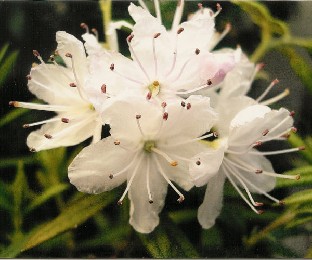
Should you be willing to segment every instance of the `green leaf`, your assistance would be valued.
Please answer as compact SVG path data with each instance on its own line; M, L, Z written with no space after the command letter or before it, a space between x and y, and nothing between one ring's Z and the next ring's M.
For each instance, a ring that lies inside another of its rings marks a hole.
M0 52L0 63L1 63L8 49L9 45L7 42L1 49Z
M305 189L307 190L300 191L295 193L288 197L284 199L285 204L288 205L292 204L307 203L307 202L312 203L312 189Z
M108 192L97 195L91 195L85 196L69 205L62 211L60 215L48 223L43 225L35 232L30 236L28 240L22 248L22 251L24 251L34 247L64 232L75 228L82 223L97 213L102 209L111 203L115 198L112 193L106 193Z
M194 258L199 257L199 255L184 233L180 230L178 226L174 224L171 220L167 219L167 223L164 223L156 228L151 234L141 234L137 233L142 243L146 248L153 258Z
M4 82L9 74L16 60L18 55L18 51L15 51L11 53L0 66L0 88Z
M30 205L26 208L25 213L26 214L38 207L40 206L50 199L59 194L70 187L66 184L58 184L60 185L53 186L44 191L41 195L35 198Z
M297 217L297 218L290 222L288 223L290 224L286 225L286 228L291 228L302 225L308 223L312 221L312 214L311 216L301 217L302 218Z
M169 217L177 224L191 221L195 219L196 219L197 215L197 209L189 209L187 210L183 210L171 212L169 212Z
M28 236L20 236L20 238L15 240L15 242L10 245L4 250L0 252L0 257L3 258L13 258L20 254L21 250L21 249L26 242L27 242L28 238Z
M278 178L277 183L277 188L293 187L308 186L312 186L312 166L308 165L310 166L305 166L297 168L293 170L283 173L283 175L294 175L294 176L299 174L301 178L298 180L286 179Z
M1 127L7 124L16 119L24 114L30 110L24 109L15 109L11 111L4 116L0 119L0 127Z
M310 92L311 94L312 92L312 66L294 49L290 47L281 47L277 49L285 56L289 59L289 63L293 70L302 82Z
M11 211L12 209L12 199L11 195L13 195L10 193L8 185L1 181L0 182L0 208L4 209L8 211Z

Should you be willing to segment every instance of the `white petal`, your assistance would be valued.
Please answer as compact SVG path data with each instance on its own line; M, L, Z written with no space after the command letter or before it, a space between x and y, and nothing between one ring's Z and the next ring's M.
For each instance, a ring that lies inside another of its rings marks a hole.
M226 147L222 145L220 145L217 149L213 148L207 148L200 153L195 155L191 160L192 160L189 165L190 174L193 182L197 187L202 186L208 183L218 172L224 157L224 152Z
M87 73L87 63L85 51L84 47L82 42L72 35L67 33L63 31L58 31L56 34L56 40L58 44L57 48L57 52L59 53L66 63L68 67L72 67L71 65L73 60L74 65L73 68L76 73L78 79L80 83L80 84L84 85L85 77ZM72 55L72 59L65 56L68 52Z
M50 123L45 124L39 129L35 131L31 132L27 138L27 145L29 148L33 148L37 151L50 149L58 147L69 146L77 145L78 144L90 137L94 134L94 128L96 125L96 114L90 113L84 113L82 110L82 115L75 119L69 121L69 123L65 123L61 122L61 114L58 116L60 120L56 122ZM44 136L46 134L53 136L50 140ZM71 118L66 114L62 114L64 118Z
M257 174L253 171L246 171L238 167L234 167L238 173L254 185L266 192L271 191L275 186L276 182L276 178L262 174ZM227 158L236 162L240 161L251 166L251 168L263 170L263 171L274 172L274 170L269 160L261 155L245 154L243 155L227 155ZM246 182L245 183L246 185L251 192L258 193L262 193ZM238 185L242 187L241 183L235 178L233 179Z
M175 141L198 137L209 131L217 119L217 115L210 106L210 98L204 97L197 95L192 95L184 101L186 105L190 103L190 109L181 106L181 101L177 100L167 104L167 110L169 115L168 120L164 123L160 133L161 138L170 138Z
M214 177L210 179L207 185L207 186L204 199L198 210L198 220L201 225L204 229L208 229L212 227L215 223L215 219L219 216L220 213L222 208L223 194L223 188L225 180L225 176L221 169Z
M147 186L147 174L146 157L145 157L139 171L135 178L131 187L129 191L129 199L131 200L130 213L130 218L129 223L133 226L136 231L143 233L149 233L153 231L155 227L159 224L159 217L158 215L163 208L167 191L167 184L163 177L158 173L154 164L151 160L150 178L149 180L153 203L149 203L149 200Z
M95 35L94 34L86 33L82 35L82 37L85 42L84 47L85 45L86 50L88 55L96 55L101 52L105 50L98 41Z
M75 81L71 70L67 68L50 64L41 64L33 68L32 67L30 74L31 78L28 82L28 86L30 91L39 98L45 101L50 104L57 105L64 105L73 104L74 106L78 106L85 103L81 98L77 89L69 86L70 83L74 83Z
M231 123L231 127L229 137L229 145L232 147L231 150L240 149L245 149L249 147L253 144L258 140L263 141L271 139L274 137L277 138L284 133L292 126L293 122L293 118L289 115L289 111L283 108L279 110L272 110L268 107L260 105L254 105L244 109L235 116ZM270 132L267 135L263 136L263 134L267 129ZM236 148L233 146L237 146Z
M109 176L117 173L129 165L134 158L134 154L130 153L119 146L114 145L114 141L112 137L108 137L83 149L75 158L68 168L68 175L71 183L80 191L90 193L99 193L110 190L122 184L126 180L127 172L125 172L111 179Z

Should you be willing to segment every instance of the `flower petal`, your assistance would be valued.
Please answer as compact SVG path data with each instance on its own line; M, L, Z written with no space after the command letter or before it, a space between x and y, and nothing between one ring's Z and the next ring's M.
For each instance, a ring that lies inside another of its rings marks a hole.
M150 167L149 181L151 193L152 195L153 203L149 203L147 185L147 173L145 169L147 169L147 158L146 156L140 168L142 171L138 172L129 191L129 199L131 200L130 213L130 218L129 223L133 226L136 231L143 233L149 233L153 231L155 227L159 224L159 217L158 215L163 208L167 191L167 184L163 177L158 173L155 165L151 162Z
M198 210L198 215L197 213L198 220L203 229L207 229L211 228L215 223L215 219L219 216L220 213L222 208L223 194L223 188L225 180L225 176L223 172L222 171L222 166L220 170L220 171L213 177L209 180L207 186L204 199Z
M238 174L244 178L247 179L246 185L251 192L258 193L262 193L253 186L255 186L262 190L266 192L271 191L275 186L276 182L276 178L262 174L258 174L252 171L247 171L237 167L231 167L236 170L236 174ZM238 155L233 155L227 154L227 158L235 163L248 165L252 168L270 172L275 172L269 160L265 158L265 157L261 155L247 154L236 156ZM238 185L242 187L241 183L235 178L233 179ZM248 182L252 183L253 185L251 185Z
M189 165L190 176L191 176L193 182L197 187L202 186L208 183L218 172L223 160L224 156L224 152L226 147L224 145L220 145L217 149L213 148L207 148L198 154L197 154L190 160L192 161Z
M94 129L96 125L96 113L82 113L80 117L70 120L69 123L63 123L61 120L62 115L65 118L69 118L67 114L63 114L56 117L60 117L59 121L54 122L45 124L39 129L35 131L31 132L27 138L27 146L34 149L37 151L45 150L54 148L59 147L76 145L80 143L90 137L94 134ZM47 139L44 135L52 136Z
M83 149L75 158L68 168L68 175L71 183L80 191L90 193L98 193L110 190L122 184L127 179L127 171L117 176L114 176L111 180L110 175L115 174L126 168L134 158L134 154L118 146L114 145L114 140L112 137L108 137Z

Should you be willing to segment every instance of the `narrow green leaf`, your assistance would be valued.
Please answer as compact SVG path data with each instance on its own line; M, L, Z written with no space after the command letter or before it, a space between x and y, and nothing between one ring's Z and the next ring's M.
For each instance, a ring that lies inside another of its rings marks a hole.
M197 209L190 209L186 210L183 210L171 212L169 213L169 217L177 224L186 222L191 221L195 219L196 219L197 215Z
M284 199L285 204L287 205L294 204L305 203L309 202L312 203L312 189L308 189L294 193L290 196Z
M281 47L277 49L285 56L289 59L289 63L293 70L302 82L310 92L311 94L312 92L312 66L294 49L290 47Z
M24 156L26 157L10 158L2 158L0 161L0 168L12 167L14 166L15 168L17 164L21 161L22 161L24 165L35 163L36 163L36 159L30 156Z
M4 82L9 74L18 56L18 51L15 51L11 53L0 66L0 88Z
M12 193L10 193L9 189L8 184L3 183L5 182L0 181L0 209L4 209L8 211L12 211Z
M286 225L286 228L291 228L302 225L307 223L312 222L312 215L310 216L302 217L300 218L298 217L292 221L287 224L289 225Z
M24 109L15 109L11 111L5 115L0 119L0 127L1 127L7 124L21 116L25 114L30 110Z
M70 187L66 184L58 184L60 185L53 186L44 191L41 195L34 199L30 205L26 208L25 213L26 214L38 207L40 206L50 199L59 194Z
M23 197L24 190L27 186L26 178L25 177L23 164L21 161L18 163L17 174L13 184L12 185L12 189L14 205L13 214L13 220L15 231L15 232L19 233L21 229L22 221L22 216L21 209Z
M113 201L114 199L113 193L106 193L108 192L97 195L89 195L82 198L65 207L64 211L57 217L53 220L48 223L43 225L34 233L30 237L22 249L24 251L34 247L64 232L77 227L79 225L94 215Z
M166 222L159 226L150 234L137 234L143 244L151 255L152 257L157 258L194 258L199 257L199 254L190 242L184 233L180 230L178 226L173 223L170 219L167 219Z
M306 186L311 185L312 187L312 166L308 165L310 166L305 166L294 169L295 170L288 171L282 174L289 175L294 175L294 176L299 174L301 178L298 180L286 179L278 178L277 183L277 188L294 187Z
M0 63L1 63L8 49L9 45L7 42L1 49L0 52Z
M15 243L10 244L6 249L0 252L0 258L14 258L18 255L19 255L23 246L27 241L28 240L28 236L23 236L13 242Z

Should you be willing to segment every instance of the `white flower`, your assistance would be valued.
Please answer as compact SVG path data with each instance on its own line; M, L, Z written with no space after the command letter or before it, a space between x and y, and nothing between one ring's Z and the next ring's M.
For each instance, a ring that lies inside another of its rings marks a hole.
M263 205L263 203L255 202L250 192L262 194L277 203L282 202L266 193L275 187L275 177L297 179L300 177L277 174L274 171L270 162L263 156L297 151L302 148L298 148L265 152L256 150L255 148L266 142L274 140L283 140L293 128L293 124L292 113L285 109L273 110L266 106L256 104L250 105L238 112L231 120L229 124L228 134L221 136L221 139L216 141L224 148L225 155L219 170L219 171L212 174L208 169L208 177L203 181L195 183L198 187L208 183L204 200L198 211L198 219L203 228L209 228L214 225L216 217L219 215L222 207L223 185L226 177L238 192L245 202L258 214L264 212L255 208ZM201 159L203 167L209 168L209 154L204 154ZM231 104L236 111L235 105L244 107L244 105L241 98L237 98L237 103ZM191 171L191 176L196 177L199 173L195 171ZM244 189L249 199L247 199L239 187Z
M34 50L34 54L42 63L31 69L28 79L28 86L30 91L40 99L49 104L30 103L15 101L11 101L10 104L17 107L39 110L52 111L58 114L51 119L23 125L26 128L38 125L43 125L40 129L30 133L27 139L27 144L31 151L38 151L63 146L70 146L78 144L93 135L93 141L98 141L101 137L102 121L99 115L89 100L89 97L84 88L85 82L88 75L86 57L83 44L73 36L64 32L60 31L56 33L56 38L58 45L57 52L66 63L66 67L57 64L52 56L53 64L48 64L44 62L38 52ZM106 98L103 95L102 100Z
M121 204L128 191L131 202L130 215L130 223L138 232L149 233L159 224L158 214L163 208L168 184L178 193L180 203L184 200L184 196L173 183L172 180L185 190L189 190L193 186L188 171L188 165L190 158L207 147L198 141L214 134L207 134L217 117L210 107L209 98L198 96L192 96L184 101L174 100L167 103L163 102L160 106L141 97L131 96L116 98L114 103L105 110L105 115L110 118L111 136L97 143L83 149L81 153L76 157L69 167L69 181L76 186L79 191L91 193L98 193L109 190L120 185L127 180L127 187L117 204Z
M103 54L100 58L93 60L94 64L90 66L96 68L101 68L100 73L93 73L94 77L91 77L87 85L96 85L105 84L108 91L123 86L123 92L137 93L149 99L154 98L162 100L168 100L168 98L174 98L178 95L189 94L201 89L207 88L219 83L227 72L232 69L236 61L234 53L210 53L208 50L210 39L214 31L214 17L209 17L185 22L179 25L177 29L168 32L158 19L154 17L146 10L131 4L128 11L135 21L132 34L127 39L128 44L132 59L127 58L118 53Z

